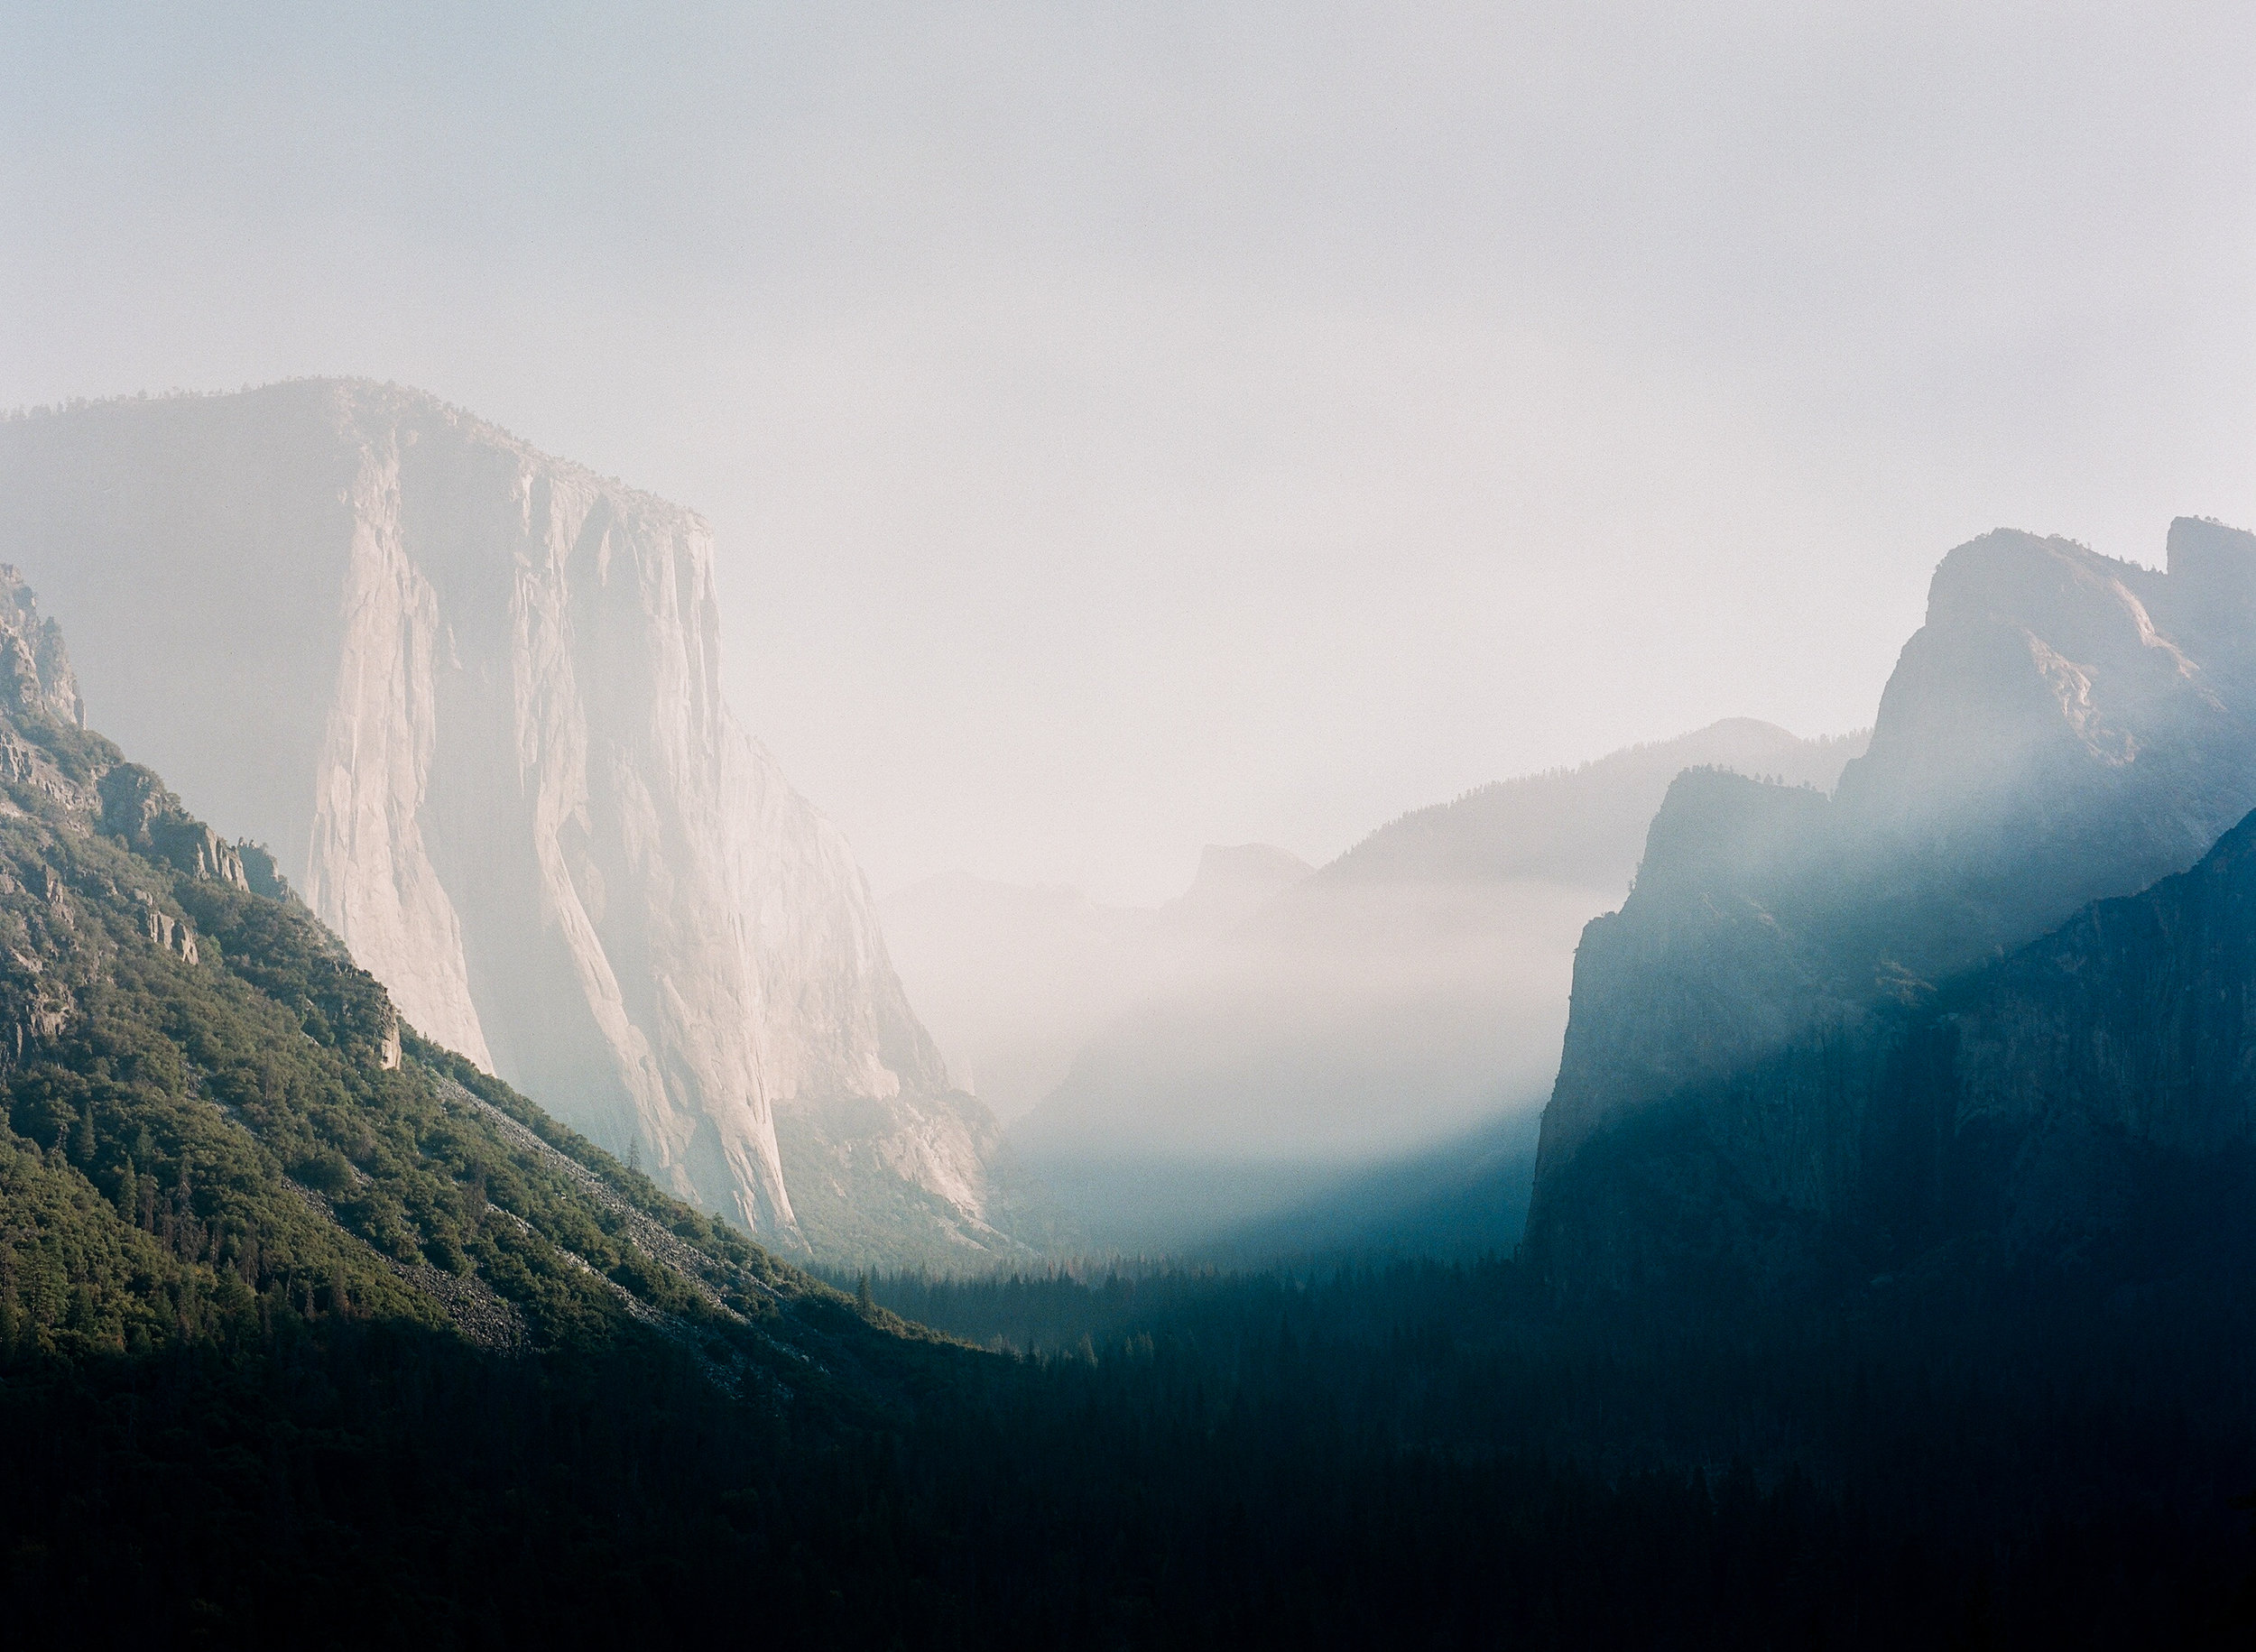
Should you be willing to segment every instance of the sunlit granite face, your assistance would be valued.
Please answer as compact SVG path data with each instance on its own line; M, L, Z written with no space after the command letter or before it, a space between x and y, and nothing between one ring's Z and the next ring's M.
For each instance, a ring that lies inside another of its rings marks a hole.
M864 881L844 839L790 785L723 701L709 531L692 512L557 460L421 393L357 383L303 382L233 396L111 403L0 427L0 549L48 586L83 663L109 688L99 714L223 827L269 841L307 899L425 1034L473 1057L693 1200L789 1243L800 1238L775 1138L777 1105L947 1092L943 1066L896 982ZM974 1161L938 1175L950 1200L978 1180Z

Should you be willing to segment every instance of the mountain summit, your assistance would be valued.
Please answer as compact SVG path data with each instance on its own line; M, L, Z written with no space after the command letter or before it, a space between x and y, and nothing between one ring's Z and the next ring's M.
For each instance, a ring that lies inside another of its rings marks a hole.
M2205 520L2178 520L2163 572L2103 557L2075 542L2000 531L1951 551L1935 575L1925 625L1909 641L1883 696L1868 753L1846 766L1833 798L1706 771L1679 777L1652 823L1635 889L1621 909L1584 930L1561 1064L1542 1127L1530 1235L1539 1251L1618 1271L1647 1241L1676 1246L1691 1217L1655 1192L1648 1121L1662 1114L1696 1122L1705 1146L1666 1173L1715 1193L1715 1232L1754 1231L1724 1204L1845 1218L1874 1149L1858 1099L1879 1082L1857 1064L1897 1057L1874 1029L1934 1002L1946 983L2044 936L2092 900L2130 896L2190 867L2256 806L2256 537Z
M692 512L550 457L421 392L364 383L309 380L233 395L115 401L0 424L0 551L32 568L101 696L100 720L171 777L204 816L272 844L289 877L421 1032L529 1091L678 1194L786 1242L801 1238L776 1131L778 1107L867 1100L882 1137L899 1097L947 1094L944 1066L896 981L864 879L842 835L798 795L724 702L710 530ZM951 1166L948 1196L978 1203L978 1166Z

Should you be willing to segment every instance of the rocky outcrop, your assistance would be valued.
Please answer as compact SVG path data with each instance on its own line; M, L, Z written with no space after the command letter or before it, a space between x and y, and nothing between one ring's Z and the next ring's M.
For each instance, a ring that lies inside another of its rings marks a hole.
M281 866L202 845L220 876L295 885L420 1029L511 1081L678 1192L773 1238L799 1237L774 1128L778 1105L946 1094L945 1071L894 977L867 891L844 839L793 790L723 700L709 531L689 512L550 457L421 393L364 383L309 381L231 396L106 404L0 425L0 548L36 568L104 698L103 721L178 780L203 813L273 846Z
M59 623L40 615L35 598L16 568L0 563L0 773L56 803L77 826L118 840L127 848L172 867L185 876L248 889L244 844L234 844L192 816L151 770L124 761L108 741L84 732L83 704ZM185 920L167 914L143 895L150 941L196 962L196 942Z
M152 771L125 761L113 743L83 729L83 706L59 624L40 615L35 599L16 568L0 564L0 777L72 835L106 837L194 881L209 881L247 889L242 850L193 817ZM64 1032L76 1011L70 992L51 975L27 928L0 952L0 1066L11 1065ZM193 924L170 899L143 888L122 888L106 873L88 873L102 897L125 905L143 940L193 966L202 956ZM79 925L69 881L51 863L42 865L28 884L11 874L0 873L0 896L30 894L55 934L69 935ZM0 798L0 817L24 822L28 812L15 798Z
M69 727L84 726L83 705L57 621L38 615L35 600L18 568L0 564L0 703L12 712L37 712Z
M1833 798L1725 776L1691 773L1677 781L1653 823L1635 890L1619 912L1591 922L1577 955L1566 1047L1542 1131L1530 1241L1586 1257L1610 1225L1631 1251L1654 1234L1666 1207L1678 1233L1745 1232L1653 1189L1699 1183L1723 1206L1840 1221L1869 1193L1873 1105L1942 983L2028 943L2095 898L2119 897L2184 870L2256 802L2256 538L2208 521L2174 523L2166 572L2116 562L2066 541L1998 532L1952 552L1937 573L1926 624L1908 646L1883 697L1869 753L1848 767ZM1576 1160L1603 1139L1606 1164L1678 1165L1687 1180L1618 1179Z
M220 881L246 890L251 887L241 846L226 841L217 831L191 816L153 771L134 764L122 764L103 775L96 790L100 801L100 829L141 854L170 864L190 877Z

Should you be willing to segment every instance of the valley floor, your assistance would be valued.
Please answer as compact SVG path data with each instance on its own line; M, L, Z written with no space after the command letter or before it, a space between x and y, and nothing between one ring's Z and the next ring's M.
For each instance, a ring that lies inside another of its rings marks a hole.
M2256 1628L2247 1495L2256 1489L2255 1341L2242 1284L2142 1302L1973 1269L1981 1287L1892 1286L1819 1314L1752 1315L1680 1305L1563 1310L1509 1261L1283 1273L871 1280L853 1316L879 1330L899 1311L959 1337L876 1392L784 1403L725 1391L688 1351L654 1339L541 1361L489 1354L432 1327L282 1312L159 1355L66 1361L18 1341L0 1382L0 1533L13 1620L46 1632L160 1632L212 1644L585 1645L693 1635L730 1646L1789 1647L2246 1645Z

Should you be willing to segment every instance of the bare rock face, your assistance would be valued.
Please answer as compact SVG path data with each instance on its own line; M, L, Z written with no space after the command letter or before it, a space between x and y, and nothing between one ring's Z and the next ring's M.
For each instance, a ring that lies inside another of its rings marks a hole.
M85 731L77 680L57 622L41 616L33 595L15 568L0 563L0 777L59 806L60 817L74 831L116 838L149 859L168 863L186 877L249 887L242 850L192 817L152 771L126 761L106 739ZM201 953L195 932L186 916L147 890L116 891L137 902L143 931L150 944L195 965ZM0 1063L22 1057L27 1042L52 1037L64 1026L65 1009L35 986L14 1017L0 1022ZM40 892L64 924L71 922L64 883L51 866ZM32 955L11 948L7 962L35 983L42 966ZM22 815L16 801L0 798L0 813Z
M109 403L0 425L0 550L32 567L104 697L103 724L177 780L204 813L275 847L218 875L291 880L423 1033L489 1067L680 1193L772 1238L800 1238L776 1139L775 1109L798 1102L946 1092L945 1071L896 982L862 876L840 835L796 793L722 700L709 530L692 512L556 460L421 393L359 383L300 382L232 396Z
M1653 821L1635 889L1620 911L1592 921L1578 950L1564 1054L1543 1126L1530 1235L1539 1249L1566 1232L1646 1232L1671 1177L1815 1220L1839 1217L1867 1167L1866 1103L1903 1047L1888 1030L1932 1003L1940 984L2033 941L2093 900L2128 896L2191 866L2256 803L2256 537L2205 521L2180 519L2162 572L2103 558L2073 542L2000 531L1954 550L1937 570L1925 625L1909 642L1883 696L1869 752L1846 768L1832 798L1713 773L1681 776ZM1672 1149L1642 1145L1635 1191L1574 1161L1658 1108L1689 1133ZM1679 1232L1704 1219L1678 1211Z
M0 565L0 696L10 711L35 710L67 726L83 726L83 706L57 621L39 617L34 598L19 571L12 566Z

